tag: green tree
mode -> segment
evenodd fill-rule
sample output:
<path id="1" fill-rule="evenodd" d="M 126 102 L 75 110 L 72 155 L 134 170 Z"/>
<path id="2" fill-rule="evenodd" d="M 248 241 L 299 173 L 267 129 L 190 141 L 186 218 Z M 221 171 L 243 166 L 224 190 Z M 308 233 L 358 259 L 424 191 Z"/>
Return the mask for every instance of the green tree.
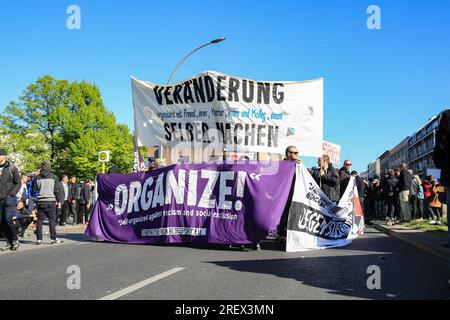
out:
<path id="1" fill-rule="evenodd" d="M 133 137 L 127 126 L 117 123 L 113 114 L 105 108 L 100 91 L 96 86 L 85 81 L 79 82 L 69 82 L 65 80 L 57 80 L 48 75 L 38 79 L 35 83 L 27 87 L 17 101 L 13 101 L 6 107 L 5 115 L 0 116 L 1 128 L 19 142 L 15 148 L 24 155 L 23 160 L 25 167 L 32 169 L 44 159 L 50 159 L 57 173 L 75 174 L 83 178 L 92 178 L 101 170 L 101 166 L 98 162 L 98 152 L 104 150 L 110 150 L 112 155 L 110 166 L 116 165 L 124 172 L 132 170 L 133 147 Z"/>

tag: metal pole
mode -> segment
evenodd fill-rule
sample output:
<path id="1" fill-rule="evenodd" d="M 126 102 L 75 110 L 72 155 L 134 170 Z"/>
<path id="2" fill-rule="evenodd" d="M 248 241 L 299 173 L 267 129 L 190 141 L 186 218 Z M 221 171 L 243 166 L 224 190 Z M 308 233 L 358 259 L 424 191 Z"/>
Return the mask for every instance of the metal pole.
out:
<path id="1" fill-rule="evenodd" d="M 180 65 L 191 55 L 202 48 L 212 44 L 218 43 L 226 39 L 222 37 L 223 38 L 219 38 L 215 39 L 208 43 L 200 46 L 188 53 L 176 66 L 172 72 L 167 82 L 167 86 L 169 84 L 173 76 Z"/>

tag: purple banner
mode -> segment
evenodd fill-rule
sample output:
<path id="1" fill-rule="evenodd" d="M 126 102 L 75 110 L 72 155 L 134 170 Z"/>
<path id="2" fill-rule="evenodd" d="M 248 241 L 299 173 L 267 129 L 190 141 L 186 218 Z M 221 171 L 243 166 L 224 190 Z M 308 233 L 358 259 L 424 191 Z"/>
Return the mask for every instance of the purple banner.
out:
<path id="1" fill-rule="evenodd" d="M 244 164 L 215 163 L 209 164 L 177 164 L 153 171 L 128 174 L 120 174 L 98 175 L 97 180 L 98 199 L 86 231 L 87 235 L 114 242 L 139 244 L 154 243 L 181 243 L 185 242 L 231 244 L 249 244 L 265 239 L 271 231 L 276 229 L 286 204 L 295 172 L 295 163 L 286 161 L 276 162 L 261 162 L 251 161 Z"/>

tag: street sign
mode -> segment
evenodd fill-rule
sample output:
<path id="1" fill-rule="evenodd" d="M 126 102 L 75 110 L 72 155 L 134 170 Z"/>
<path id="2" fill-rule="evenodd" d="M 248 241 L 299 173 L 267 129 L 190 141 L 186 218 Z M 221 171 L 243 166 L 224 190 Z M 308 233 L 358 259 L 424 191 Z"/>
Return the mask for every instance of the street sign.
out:
<path id="1" fill-rule="evenodd" d="M 98 159 L 99 157 L 99 162 L 104 162 L 102 163 L 110 162 L 110 151 L 101 151 L 100 153 L 99 151 Z"/>

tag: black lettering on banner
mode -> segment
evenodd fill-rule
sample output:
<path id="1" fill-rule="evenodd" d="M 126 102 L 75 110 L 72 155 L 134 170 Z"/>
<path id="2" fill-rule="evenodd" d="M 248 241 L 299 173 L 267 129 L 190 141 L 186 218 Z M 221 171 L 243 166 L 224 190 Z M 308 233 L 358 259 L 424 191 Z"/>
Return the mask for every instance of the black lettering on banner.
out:
<path id="1" fill-rule="evenodd" d="M 224 139 L 224 124 L 222 123 L 218 123 L 217 121 L 216 126 L 217 131 L 220 131 L 219 138 L 218 136 L 219 140 L 218 143 L 223 143 Z"/>
<path id="2" fill-rule="evenodd" d="M 253 81 L 248 81 L 244 79 L 242 82 L 242 88 L 243 96 L 243 100 L 248 103 L 252 102 L 254 97 L 254 85 Z M 247 86 L 247 82 L 248 84 L 248 89 Z"/>
<path id="3" fill-rule="evenodd" d="M 238 123 L 235 125 L 234 132 L 234 144 L 239 145 L 242 143 L 242 139 L 238 137 L 240 136 L 239 135 L 237 131 L 239 130 L 243 130 L 243 128 L 242 124 Z"/>
<path id="4" fill-rule="evenodd" d="M 173 104 L 173 101 L 169 99 L 169 97 L 171 93 L 170 91 L 172 88 L 173 87 L 169 86 L 167 87 L 166 87 L 164 91 L 164 95 L 166 100 L 166 104 L 171 105 Z"/>
<path id="5" fill-rule="evenodd" d="M 186 104 L 190 102 L 194 103 L 195 101 L 194 102 L 192 91 L 190 87 L 190 81 L 186 81 L 185 83 L 184 81 L 184 103 Z"/>
<path id="6" fill-rule="evenodd" d="M 161 105 L 162 105 L 163 101 L 162 92 L 164 88 L 163 87 L 155 86 L 154 90 L 153 88 L 158 104 Z"/>
<path id="7" fill-rule="evenodd" d="M 172 135 L 173 135 L 173 139 L 174 141 L 178 140 L 175 130 L 175 129 L 177 125 L 177 123 L 172 123 L 170 124 Z"/>
<path id="8" fill-rule="evenodd" d="M 166 133 L 165 137 L 167 141 L 171 141 L 172 137 L 172 134 L 170 130 L 169 132 L 170 126 L 170 124 L 168 123 L 164 123 L 164 128 L 166 132 Z"/>
<path id="9" fill-rule="evenodd" d="M 266 127 L 266 125 L 258 125 L 257 141 L 257 145 L 260 146 L 264 146 L 264 141 L 263 139 L 266 135 L 264 130 Z"/>
<path id="10" fill-rule="evenodd" d="M 258 90 L 258 103 L 261 104 L 262 102 L 262 98 L 264 98 L 264 104 L 270 104 L 270 83 L 257 82 Z"/>
<path id="11" fill-rule="evenodd" d="M 228 101 L 233 101 L 237 102 L 239 101 L 238 90 L 240 85 L 239 80 L 234 78 L 230 77 L 229 82 L 229 88 Z"/>
<path id="12" fill-rule="evenodd" d="M 224 144 L 229 145 L 231 145 L 233 143 L 232 141 L 231 124 L 229 123 L 225 123 L 224 142 Z"/>
<path id="13" fill-rule="evenodd" d="M 211 143 L 211 140 L 210 142 L 208 131 L 209 133 L 209 128 L 207 124 L 206 123 L 202 123 L 202 130 L 203 134 L 202 135 L 203 139 L 203 143 Z"/>
<path id="14" fill-rule="evenodd" d="M 321 211 L 310 207 L 303 203 L 292 201 L 289 213 L 288 230 L 304 232 L 310 235 L 329 240 L 339 240 L 347 238 L 351 230 L 351 220 L 346 220 L 345 218 L 333 217 L 322 214 Z"/>
<path id="15" fill-rule="evenodd" d="M 215 96 L 214 87 L 214 83 L 212 78 L 208 75 L 204 77 L 206 93 L 208 102 L 212 102 L 213 101 Z"/>
<path id="16" fill-rule="evenodd" d="M 180 123 L 178 123 L 178 128 L 180 135 L 180 140 L 183 141 L 184 141 L 184 137 L 183 132 L 184 131 L 182 127 L 182 124 Z"/>
<path id="17" fill-rule="evenodd" d="M 226 99 L 223 95 L 222 97 L 221 91 L 225 89 L 225 86 L 221 84 L 222 80 L 226 80 L 226 77 L 224 76 L 218 76 L 217 79 L 217 101 L 226 101 Z"/>
<path id="18" fill-rule="evenodd" d="M 189 137 L 188 141 L 191 142 L 194 140 L 193 131 L 193 125 L 190 123 L 186 123 L 186 130 L 189 136 Z"/>
<path id="19" fill-rule="evenodd" d="M 278 126 L 274 127 L 273 126 L 269 126 L 268 139 L 268 147 L 278 147 L 278 140 L 279 128 Z"/>
<path id="20" fill-rule="evenodd" d="M 177 104 L 182 104 L 183 102 L 182 97 L 181 99 L 180 93 L 182 89 L 182 85 L 176 85 L 175 88 L 173 95 L 174 103 Z"/>
<path id="21" fill-rule="evenodd" d="M 197 78 L 199 79 L 193 79 L 193 82 L 194 92 L 196 96 L 197 102 L 200 102 L 200 99 L 204 104 L 205 100 L 205 93 L 203 87 L 203 83 L 202 78 Z"/>
<path id="22" fill-rule="evenodd" d="M 280 104 L 283 103 L 284 99 L 284 92 L 279 92 L 278 94 L 278 87 L 284 87 L 284 84 L 280 83 L 274 83 L 273 86 L 273 99 L 276 104 Z"/>

